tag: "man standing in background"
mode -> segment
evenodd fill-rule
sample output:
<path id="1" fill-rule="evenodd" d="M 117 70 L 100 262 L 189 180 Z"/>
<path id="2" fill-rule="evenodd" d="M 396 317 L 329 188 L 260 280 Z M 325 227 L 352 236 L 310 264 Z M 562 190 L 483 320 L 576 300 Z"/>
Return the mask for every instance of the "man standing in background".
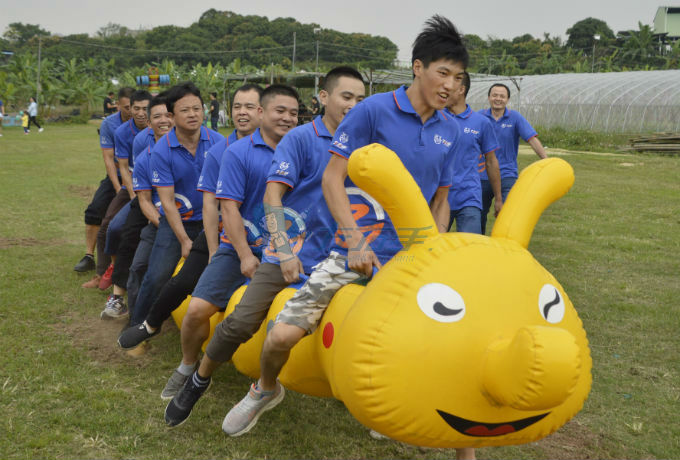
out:
<path id="1" fill-rule="evenodd" d="M 210 115 L 211 129 L 215 131 L 219 130 L 218 129 L 219 113 L 219 103 L 216 98 L 217 98 L 217 92 L 211 92 L 209 96 L 210 98 Z"/>

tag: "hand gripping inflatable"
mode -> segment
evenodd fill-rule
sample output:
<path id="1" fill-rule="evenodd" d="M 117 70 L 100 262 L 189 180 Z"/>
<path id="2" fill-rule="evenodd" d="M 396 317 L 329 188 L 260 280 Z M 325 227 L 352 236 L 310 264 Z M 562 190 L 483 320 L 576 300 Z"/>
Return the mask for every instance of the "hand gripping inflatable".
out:
<path id="1" fill-rule="evenodd" d="M 537 161 L 523 171 L 509 195 L 489 237 L 462 233 L 438 233 L 427 204 L 412 178 L 392 151 L 376 143 L 353 152 L 347 167 L 353 182 L 376 198 L 387 211 L 404 242 L 412 242 L 380 270 L 368 286 L 348 285 L 335 295 L 316 332 L 295 346 L 279 378 L 286 388 L 313 395 L 338 397 L 361 423 L 392 438 L 415 445 L 452 448 L 518 444 L 535 441 L 557 430 L 580 410 L 590 390 L 592 363 L 584 328 L 562 286 L 526 251 L 534 226 L 544 209 L 567 192 L 574 180 L 572 168 L 563 160 L 554 158 Z M 262 328 L 234 354 L 234 363 L 241 372 L 255 378 L 259 376 L 259 355 L 266 332 L 293 291 L 287 288 L 276 299 Z M 227 314 L 235 305 L 232 298 Z"/>

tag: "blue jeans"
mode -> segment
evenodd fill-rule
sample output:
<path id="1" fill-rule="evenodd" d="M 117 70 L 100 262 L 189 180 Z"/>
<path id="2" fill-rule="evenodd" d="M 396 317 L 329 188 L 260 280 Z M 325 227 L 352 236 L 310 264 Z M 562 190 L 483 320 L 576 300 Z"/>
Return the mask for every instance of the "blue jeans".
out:
<path id="1" fill-rule="evenodd" d="M 481 209 L 474 206 L 466 206 L 459 210 L 451 210 L 449 228 L 450 229 L 454 219 L 456 222 L 456 232 L 463 232 L 468 233 L 481 234 Z"/>
<path id="2" fill-rule="evenodd" d="M 105 248 L 104 252 L 108 255 L 116 255 L 119 244 L 123 228 L 130 210 L 130 202 L 128 202 L 118 212 L 110 222 L 107 231 Z"/>
<path id="3" fill-rule="evenodd" d="M 489 180 L 485 180 L 481 179 L 482 191 L 482 204 L 483 206 L 481 220 L 481 230 L 482 234 L 486 234 L 486 226 L 487 218 L 494 196 L 492 188 Z M 509 177 L 507 178 L 501 178 L 501 191 L 503 202 L 504 204 L 509 192 L 518 178 L 513 177 Z"/>
<path id="4" fill-rule="evenodd" d="M 149 257 L 156 237 L 157 229 L 153 224 L 150 223 L 143 228 L 140 234 L 140 241 L 135 252 L 129 271 L 127 285 L 128 305 L 131 312 L 136 302 L 142 280 L 147 270 Z"/>
<path id="5" fill-rule="evenodd" d="M 157 233 L 148 261 L 148 268 L 143 279 L 130 316 L 130 326 L 142 323 L 150 310 L 151 306 L 165 284 L 171 277 L 181 256 L 181 245 L 165 217 L 161 216 Z M 202 229 L 202 222 L 183 222 L 185 230 L 190 239 L 195 239 Z"/>

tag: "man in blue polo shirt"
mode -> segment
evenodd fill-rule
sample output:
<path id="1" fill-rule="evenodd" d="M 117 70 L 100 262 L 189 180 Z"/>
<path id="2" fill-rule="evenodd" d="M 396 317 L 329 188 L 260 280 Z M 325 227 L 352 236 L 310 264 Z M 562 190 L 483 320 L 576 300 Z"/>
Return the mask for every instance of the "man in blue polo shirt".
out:
<path id="1" fill-rule="evenodd" d="M 470 87 L 470 75 L 465 72 L 461 87 L 452 94 L 452 103 L 448 107 L 449 112 L 453 114 L 461 130 L 460 142 L 457 144 L 453 166 L 453 184 L 449 193 L 449 202 L 451 213 L 449 229 L 455 219 L 457 232 L 461 232 L 481 234 L 481 219 L 482 209 L 480 171 L 485 169 L 488 173 L 492 187 L 495 193 L 497 206 L 496 215 L 502 202 L 498 162 L 494 153 L 498 146 L 492 126 L 488 119 L 472 110 L 466 102 L 466 97 Z"/>
<path id="2" fill-rule="evenodd" d="M 101 223 L 97 236 L 97 260 L 96 275 L 102 277 L 98 287 L 103 290 L 108 288 L 111 284 L 111 276 L 113 269 L 111 264 L 112 258 L 106 250 L 106 240 L 107 232 L 110 222 L 115 216 L 134 196 L 130 171 L 133 166 L 132 146 L 135 136 L 141 131 L 146 128 L 148 123 L 147 110 L 152 97 L 149 92 L 142 90 L 137 90 L 130 96 L 130 102 L 132 117 L 117 128 L 114 133 L 115 144 L 114 151 L 122 186 L 107 208 L 104 218 Z"/>
<path id="3" fill-rule="evenodd" d="M 257 331 L 276 295 L 291 283 L 298 281 L 301 274 L 311 273 L 314 266 L 327 256 L 327 249 L 334 232 L 334 223 L 323 198 L 321 187 L 322 176 L 329 159 L 327 152 L 334 133 L 345 114 L 364 98 L 365 90 L 361 75 L 354 68 L 338 67 L 327 73 L 320 96 L 326 108 L 325 115 L 316 117 L 312 122 L 294 129 L 284 137 L 277 147 L 268 175 L 264 198 L 264 208 L 267 228 L 263 259 L 241 300 L 231 315 L 218 325 L 198 369 L 166 409 L 166 422 L 172 426 L 182 423 L 189 415 L 194 405 L 207 386 L 212 374 L 221 364 L 230 360 L 234 352 Z"/>
<path id="4" fill-rule="evenodd" d="M 166 104 L 176 126 L 158 141 L 153 148 L 150 162 L 153 186 L 156 190 L 162 205 L 161 216 L 155 241 L 149 258 L 148 267 L 141 285 L 130 319 L 131 325 L 141 324 L 162 287 L 171 276 L 180 257 L 187 257 L 193 241 L 202 229 L 202 194 L 195 189 L 208 149 L 223 139 L 223 135 L 202 126 L 203 118 L 203 103 L 198 88 L 192 83 L 186 82 L 170 89 L 167 95 Z"/>
<path id="5" fill-rule="evenodd" d="M 131 115 L 130 106 L 130 98 L 134 90 L 125 86 L 118 91 L 118 112 L 106 118 L 102 123 L 99 131 L 101 149 L 107 175 L 101 182 L 85 212 L 86 240 L 86 255 L 75 265 L 74 270 L 78 272 L 87 272 L 96 268 L 94 255 L 99 227 L 111 201 L 119 191 L 121 186 L 114 159 L 115 140 L 114 135 L 116 129 L 124 122 L 130 119 Z M 83 284 L 83 287 L 92 288 L 98 287 L 101 276 L 95 275 L 91 280 Z"/>
<path id="6" fill-rule="evenodd" d="M 189 255 L 184 262 L 180 271 L 165 284 L 152 306 L 143 323 L 129 328 L 122 332 L 118 339 L 118 344 L 125 349 L 133 348 L 160 332 L 161 325 L 194 289 L 202 273 L 219 244 L 219 212 L 215 192 L 222 157 L 227 148 L 238 140 L 251 135 L 259 125 L 260 121 L 256 108 L 259 107 L 262 88 L 253 84 L 245 84 L 236 90 L 232 98 L 232 119 L 237 120 L 236 129 L 225 139 L 214 145 L 208 152 L 197 187 L 203 194 L 203 222 L 204 230 L 194 241 Z M 185 379 L 174 387 L 170 386 L 170 395 L 166 392 L 163 398 L 168 399 L 174 395 Z"/>
<path id="7" fill-rule="evenodd" d="M 521 114 L 513 110 L 507 109 L 507 105 L 510 97 L 510 88 L 503 84 L 497 83 L 491 86 L 488 92 L 490 107 L 479 112 L 491 121 L 500 147 L 496 152 L 500 170 L 502 200 L 505 201 L 510 190 L 514 184 L 518 176 L 517 156 L 520 137 L 530 145 L 539 158 L 547 158 L 546 152 L 538 138 L 535 130 Z M 482 233 L 485 234 L 487 217 L 494 194 L 487 173 L 483 172 L 481 176 L 482 180 L 482 200 L 483 204 L 482 217 Z"/>
<path id="8" fill-rule="evenodd" d="M 266 174 L 271 164 L 275 149 L 281 138 L 297 124 L 298 94 L 294 89 L 283 85 L 271 85 L 262 92 L 260 113 L 261 121 L 260 127 L 250 136 L 235 143 L 227 149 L 222 158 L 215 196 L 220 200 L 223 225 L 219 248 L 202 274 L 192 294 L 192 298 L 182 324 L 181 333 L 183 358 L 177 373 L 188 377 L 196 368 L 201 344 L 207 339 L 210 329 L 210 317 L 217 312 L 225 309 L 230 296 L 248 278 L 252 278 L 260 262 L 263 238 L 257 223 L 262 214 L 262 203 L 266 182 Z M 176 375 L 174 372 L 162 394 L 169 394 L 168 387 L 175 385 Z"/>
<path id="9" fill-rule="evenodd" d="M 357 190 L 347 175 L 347 159 L 356 149 L 374 143 L 380 143 L 395 151 L 420 188 L 428 203 L 439 230 L 445 233 L 449 219 L 448 190 L 451 184 L 453 154 L 458 137 L 458 126 L 442 110 L 448 105 L 450 94 L 460 85 L 468 59 L 467 51 L 458 32 L 451 22 L 440 16 L 434 16 L 415 40 L 412 57 L 413 85 L 370 97 L 351 109 L 336 131 L 329 151 L 333 154 L 323 175 L 322 186 L 328 207 L 338 225 L 338 235 L 333 241 L 329 257 L 316 266 L 309 279 L 285 305 L 265 340 L 261 357 L 261 377 L 248 393 L 227 415 L 222 426 L 223 431 L 232 436 L 243 434 L 252 428 L 263 411 L 271 409 L 283 399 L 284 391 L 277 378 L 293 346 L 307 334 L 315 329 L 331 297 L 340 287 L 357 280 L 370 277 L 374 268 L 378 268 L 402 248 L 397 232 L 382 207 L 362 190 Z"/>
<path id="10" fill-rule="evenodd" d="M 135 163 L 132 178 L 132 188 L 136 195 L 129 205 L 129 212 L 121 230 L 120 243 L 117 248 L 117 256 L 112 276 L 113 292 L 109 297 L 101 314 L 101 319 L 113 319 L 127 316 L 128 311 L 124 298 L 127 288 L 129 301 L 133 305 L 146 267 L 149 253 L 154 241 L 160 214 L 154 203 L 159 203 L 158 196 L 152 188 L 149 167 L 150 152 L 157 140 L 169 132 L 173 125 L 173 120 L 168 112 L 163 93 L 151 99 L 148 109 L 148 122 L 149 126 L 136 135 L 133 144 Z M 115 222 L 123 211 L 122 209 L 116 216 L 109 227 L 109 235 Z M 144 242 L 140 250 L 140 240 Z"/>

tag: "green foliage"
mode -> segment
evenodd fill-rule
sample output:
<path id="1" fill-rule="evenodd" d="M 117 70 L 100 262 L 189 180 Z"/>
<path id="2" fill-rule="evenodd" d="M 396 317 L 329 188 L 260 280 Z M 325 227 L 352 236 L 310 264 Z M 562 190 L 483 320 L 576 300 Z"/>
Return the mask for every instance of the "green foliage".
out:
<path id="1" fill-rule="evenodd" d="M 567 41 L 567 46 L 572 48 L 581 49 L 591 48 L 596 41 L 594 35 L 600 35 L 600 43 L 605 44 L 613 41 L 615 37 L 613 32 L 605 22 L 601 20 L 590 17 L 577 22 L 570 28 L 566 30 L 569 37 Z"/>

